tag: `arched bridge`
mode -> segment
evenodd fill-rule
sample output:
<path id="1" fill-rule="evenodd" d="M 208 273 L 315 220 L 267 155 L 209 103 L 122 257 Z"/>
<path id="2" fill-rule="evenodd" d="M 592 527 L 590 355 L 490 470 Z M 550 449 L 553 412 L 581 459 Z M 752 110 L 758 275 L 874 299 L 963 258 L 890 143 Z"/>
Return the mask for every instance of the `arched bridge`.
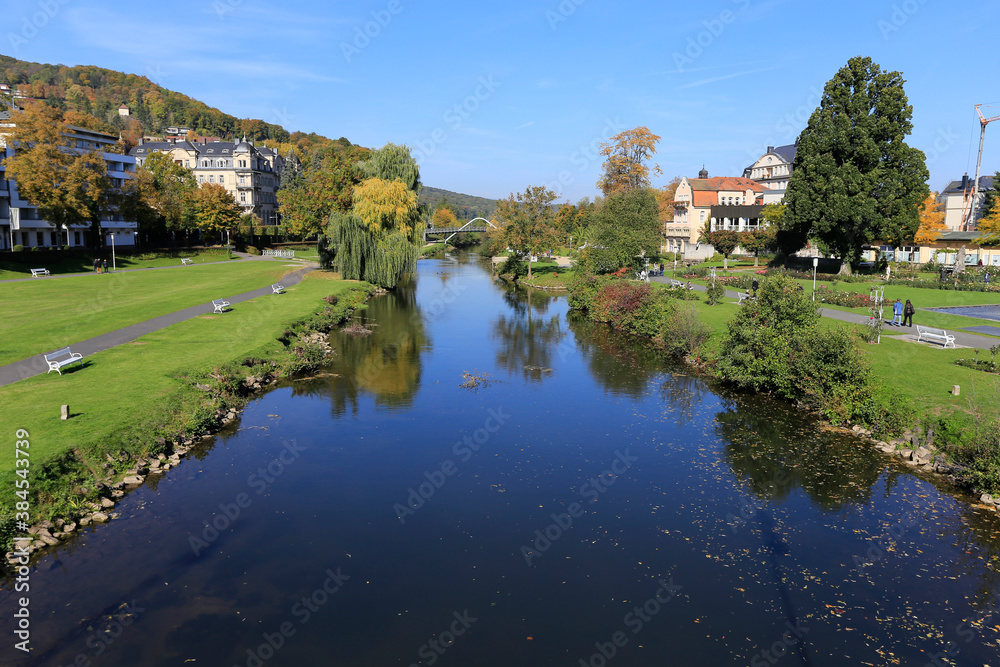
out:
<path id="1" fill-rule="evenodd" d="M 497 227 L 491 221 L 478 217 L 471 220 L 460 227 L 436 228 L 429 228 L 424 230 L 424 242 L 426 243 L 429 235 L 443 236 L 447 235 L 444 241 L 447 242 L 457 234 L 465 232 L 486 232 L 490 228 L 496 229 Z"/>

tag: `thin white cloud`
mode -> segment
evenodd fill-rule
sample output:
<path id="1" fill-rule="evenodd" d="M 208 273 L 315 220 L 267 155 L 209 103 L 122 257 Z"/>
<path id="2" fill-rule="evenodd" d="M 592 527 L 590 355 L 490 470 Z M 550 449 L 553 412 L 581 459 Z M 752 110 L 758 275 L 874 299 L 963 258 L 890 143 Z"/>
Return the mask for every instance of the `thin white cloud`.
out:
<path id="1" fill-rule="evenodd" d="M 769 71 L 776 69 L 773 67 L 744 71 L 722 76 L 707 78 L 677 87 L 677 90 L 689 89 L 717 82 L 751 74 Z"/>
<path id="2" fill-rule="evenodd" d="M 530 121 L 525 123 L 524 123 L 514 128 L 516 130 L 518 130 L 526 128 L 531 126 L 534 125 L 534 121 Z"/>

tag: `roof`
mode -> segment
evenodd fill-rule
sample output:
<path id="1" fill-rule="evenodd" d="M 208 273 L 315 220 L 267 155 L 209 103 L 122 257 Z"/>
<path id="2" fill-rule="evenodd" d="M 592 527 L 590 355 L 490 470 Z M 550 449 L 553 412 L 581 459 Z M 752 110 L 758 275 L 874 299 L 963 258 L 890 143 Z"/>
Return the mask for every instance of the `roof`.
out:
<path id="1" fill-rule="evenodd" d="M 723 176 L 706 179 L 688 179 L 688 182 L 693 191 L 707 191 L 716 192 L 726 190 L 739 191 L 752 190 L 756 192 L 763 192 L 765 189 L 760 183 L 744 177 L 729 177 Z"/>
<path id="2" fill-rule="evenodd" d="M 781 146 L 773 148 L 773 152 L 783 159 L 786 163 L 792 163 L 797 152 L 797 144 L 791 144 L 789 145 Z"/>
<path id="3" fill-rule="evenodd" d="M 962 178 L 949 183 L 941 194 L 956 193 L 960 193 L 964 191 Z M 979 180 L 979 187 L 980 191 L 993 189 L 994 183 L 994 176 L 981 176 Z M 971 191 L 974 178 L 967 178 L 967 188 Z"/>

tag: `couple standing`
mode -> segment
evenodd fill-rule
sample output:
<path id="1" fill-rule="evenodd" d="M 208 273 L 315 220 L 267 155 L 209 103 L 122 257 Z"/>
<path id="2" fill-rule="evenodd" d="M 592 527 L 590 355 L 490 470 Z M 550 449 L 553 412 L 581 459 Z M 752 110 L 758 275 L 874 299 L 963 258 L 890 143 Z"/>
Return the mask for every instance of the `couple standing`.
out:
<path id="1" fill-rule="evenodd" d="M 898 298 L 893 305 L 893 310 L 894 316 L 891 325 L 898 326 L 907 326 L 912 327 L 912 319 L 915 309 L 908 298 L 904 305 Z"/>

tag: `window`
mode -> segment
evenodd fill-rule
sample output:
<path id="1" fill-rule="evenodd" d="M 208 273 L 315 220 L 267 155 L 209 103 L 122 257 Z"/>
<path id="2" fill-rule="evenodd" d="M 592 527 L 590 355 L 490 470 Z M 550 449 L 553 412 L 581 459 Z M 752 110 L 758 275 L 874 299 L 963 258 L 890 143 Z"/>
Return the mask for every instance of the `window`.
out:
<path id="1" fill-rule="evenodd" d="M 79 231 L 75 231 L 74 234 L 74 245 L 78 246 L 81 245 L 81 234 Z"/>
<path id="2" fill-rule="evenodd" d="M 43 246 L 44 244 L 43 236 L 43 232 L 36 232 L 36 245 L 39 246 Z"/>
<path id="3" fill-rule="evenodd" d="M 239 185 L 245 185 L 245 177 L 241 176 L 239 178 Z"/>
<path id="4" fill-rule="evenodd" d="M 215 179 L 214 175 L 210 175 L 209 178 L 209 183 L 215 183 Z"/>
<path id="5" fill-rule="evenodd" d="M 199 175 L 198 178 L 198 182 L 200 183 L 204 183 L 204 177 L 203 175 Z"/>
<path id="6" fill-rule="evenodd" d="M 245 192 L 241 192 L 240 195 L 240 199 L 241 203 L 245 203 L 246 201 L 246 194 Z"/>
<path id="7" fill-rule="evenodd" d="M 188 160 L 184 160 L 184 167 L 186 168 L 190 168 L 190 161 Z"/>

